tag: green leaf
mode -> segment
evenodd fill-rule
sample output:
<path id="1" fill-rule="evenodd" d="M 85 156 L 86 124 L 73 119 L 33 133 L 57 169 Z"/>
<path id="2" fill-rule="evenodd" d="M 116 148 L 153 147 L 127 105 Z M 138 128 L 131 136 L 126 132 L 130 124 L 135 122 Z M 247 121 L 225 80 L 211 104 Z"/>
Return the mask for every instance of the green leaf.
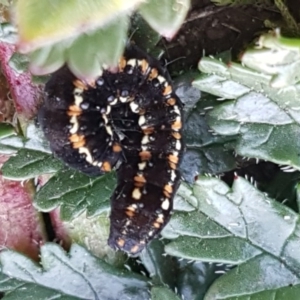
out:
<path id="1" fill-rule="evenodd" d="M 149 26 L 149 24 L 138 14 L 134 14 L 131 20 L 130 37 L 131 35 L 136 45 L 137 45 L 148 53 L 155 57 L 159 57 L 160 54 L 163 53 L 163 50 L 156 47 L 157 44 L 161 38 L 161 36 Z"/>
<path id="2" fill-rule="evenodd" d="M 180 300 L 180 299 L 174 292 L 169 289 L 165 287 L 153 287 L 151 290 L 151 299 L 154 300 Z"/>
<path id="3" fill-rule="evenodd" d="M 284 172 L 278 172 L 268 184 L 260 185 L 260 190 L 264 191 L 271 197 L 278 201 L 283 203 L 296 211 L 299 211 L 296 202 L 297 194 L 296 190 L 300 177 L 300 172 L 292 172 L 296 170 L 286 167 L 282 167 Z"/>
<path id="4" fill-rule="evenodd" d="M 185 120 L 184 133 L 186 146 L 187 150 L 183 157 L 181 168 L 184 177 L 187 182 L 193 183 L 195 179 L 194 178 L 199 174 L 211 173 L 212 174 L 219 174 L 231 170 L 235 168 L 235 159 L 233 151 L 226 146 L 230 142 L 235 141 L 236 137 L 228 136 L 222 136 L 212 133 L 208 125 L 206 115 L 207 109 L 214 107 L 218 102 L 209 95 L 203 95 L 203 96 L 194 108 L 190 110 Z"/>
<path id="5" fill-rule="evenodd" d="M 24 147 L 27 149 L 32 150 L 40 151 L 45 153 L 52 154 L 52 150 L 51 152 L 49 145 L 49 142 L 45 139 L 44 134 L 41 129 L 37 127 L 32 123 L 27 126 L 26 131 L 26 139 Z"/>
<path id="6" fill-rule="evenodd" d="M 43 299 L 48 300 L 52 299 L 69 300 L 78 300 L 81 298 L 66 295 L 62 295 L 61 291 L 56 291 L 50 288 L 43 287 L 33 283 L 27 283 L 9 276 L 0 273 L 0 290 L 6 294 L 0 299 L 9 300 L 16 300 Z"/>
<path id="7" fill-rule="evenodd" d="M 213 283 L 205 297 L 205 300 L 223 299 L 230 300 L 239 300 L 254 299 L 254 300 L 267 299 L 273 300 L 275 295 L 277 299 L 297 300 L 299 296 L 300 285 L 299 282 L 299 273 L 297 274 L 287 268 L 282 266 L 282 263 L 278 260 L 266 255 L 262 255 L 250 260 L 249 260 L 247 264 L 242 264 L 221 277 Z"/>
<path id="8" fill-rule="evenodd" d="M 113 190 L 115 186 L 115 174 L 112 172 L 96 178 L 92 178 L 70 169 L 65 169 L 58 172 L 48 181 L 46 185 L 42 187 L 40 191 L 36 194 L 34 202 L 35 206 L 40 210 L 45 211 L 50 211 L 61 205 L 60 211 L 62 220 L 71 220 L 86 210 L 87 216 L 91 217 L 109 209 L 110 205 L 109 201 Z"/>
<path id="9" fill-rule="evenodd" d="M 127 271 L 116 269 L 93 256 L 83 248 L 77 245 L 73 245 L 68 254 L 64 252 L 60 246 L 53 244 L 47 244 L 41 247 L 41 259 L 42 267 L 20 254 L 13 251 L 7 250 L 2 251 L 0 255 L 0 259 L 2 267 L 2 274 L 9 276 L 11 287 L 8 293 L 18 296 L 27 284 L 31 288 L 36 287 L 35 299 L 48 299 L 52 296 L 60 294 L 65 299 L 118 299 L 122 297 L 124 299 L 149 299 L 148 283 L 146 279 L 133 273 Z M 13 283 L 13 280 L 18 280 L 20 284 Z M 1 291 L 7 291 L 8 287 L 5 288 Z M 30 297 L 21 299 L 34 299 Z"/>
<path id="10" fill-rule="evenodd" d="M 66 41 L 64 42 L 60 42 L 53 45 L 49 45 L 38 49 L 29 54 L 30 63 L 29 67 L 31 72 L 36 75 L 44 75 L 53 72 L 62 67 L 65 62 L 66 56 L 66 50 L 70 43 L 70 41 Z"/>
<path id="11" fill-rule="evenodd" d="M 50 155 L 39 151 L 28 150 L 26 149 L 22 149 L 18 151 L 17 156 L 13 156 L 6 162 L 5 162 L 1 169 L 4 177 L 9 179 L 18 180 L 24 180 L 32 178 L 42 174 L 53 173 L 62 168 L 62 163 Z"/>
<path id="12" fill-rule="evenodd" d="M 85 79 L 92 79 L 102 74 L 102 65 L 116 65 L 119 58 L 123 51 L 126 39 L 128 24 L 128 20 L 127 16 L 123 16 L 113 23 L 108 24 L 105 28 L 89 33 L 83 34 L 73 41 L 68 40 L 44 47 L 33 52 L 30 56 L 30 70 L 35 74 L 42 75 L 50 73 L 58 69 L 66 62 L 74 74 Z"/>
<path id="13" fill-rule="evenodd" d="M 192 82 L 195 77 L 199 75 L 198 72 L 194 71 L 190 71 L 183 74 L 183 75 L 179 76 L 174 80 L 175 90 L 176 95 L 179 97 L 184 104 L 183 108 L 186 115 L 190 114 L 191 112 L 196 106 L 199 101 L 209 101 L 207 95 L 203 95 L 196 87 L 192 86 Z"/>
<path id="14" fill-rule="evenodd" d="M 21 136 L 14 135 L 10 135 L 6 137 L 0 139 L 0 153 L 3 154 L 15 154 L 18 150 L 24 146 L 24 138 Z"/>
<path id="15" fill-rule="evenodd" d="M 17 135 L 13 126 L 7 123 L 0 123 L 0 153 L 3 154 L 13 154 L 17 152 L 19 148 L 20 148 L 24 145 L 24 141 L 23 137 Z"/>
<path id="16" fill-rule="evenodd" d="M 299 212 L 300 206 L 300 184 L 297 184 L 296 189 L 296 195 L 297 199 L 296 197 L 298 209 Z"/>
<path id="17" fill-rule="evenodd" d="M 242 56 L 242 63 L 249 68 L 258 72 L 262 72 L 265 74 L 270 75 L 270 86 L 274 88 L 281 88 L 296 84 L 299 80 L 300 76 L 299 65 L 300 67 L 300 53 L 299 49 L 300 43 L 300 39 L 292 38 L 287 38 L 280 36 L 278 29 L 275 32 L 267 33 L 263 35 L 259 38 L 257 47 L 248 49 Z"/>
<path id="18" fill-rule="evenodd" d="M 15 154 L 2 167 L 3 176 L 10 179 L 17 180 L 24 180 L 32 178 L 42 174 L 53 173 L 62 168 L 61 162 L 54 158 L 50 151 L 48 142 L 46 142 L 41 131 L 32 123 L 28 125 L 26 131 L 27 139 L 22 136 L 19 136 L 10 134 L 12 129 L 11 129 L 5 125 L 2 126 L 3 138 L 0 138 L 0 153 L 9 154 Z"/>
<path id="19" fill-rule="evenodd" d="M 147 270 L 153 282 L 159 285 L 167 285 L 173 289 L 175 287 L 176 283 L 178 269 L 177 268 L 178 264 L 172 257 L 164 255 L 164 242 L 157 239 L 152 241 L 140 255 L 139 257 L 144 266 Z"/>
<path id="20" fill-rule="evenodd" d="M 24 180 L 32 178 L 42 174 L 53 173 L 62 168 L 61 162 L 54 158 L 49 147 L 49 143 L 44 138 L 42 131 L 31 122 L 26 129 L 26 138 L 22 136 L 11 135 L 3 133 L 4 138 L 0 139 L 0 153 L 9 154 L 15 154 L 2 166 L 3 175 L 7 178 L 17 180 Z"/>
<path id="21" fill-rule="evenodd" d="M 0 26 L 0 41 L 2 42 L 11 43 L 9 44 L 14 44 L 16 43 L 18 38 L 17 35 L 17 31 L 15 27 L 12 24 L 8 23 L 1 23 Z"/>
<path id="22" fill-rule="evenodd" d="M 248 88 L 234 81 L 230 80 L 218 75 L 212 75 L 208 76 L 205 74 L 201 74 L 203 75 L 198 76 L 196 80 L 193 83 L 193 85 L 201 90 L 211 94 L 217 96 L 221 97 L 225 99 L 234 99 L 244 95 L 249 92 L 250 92 L 250 88 Z M 214 72 L 214 65 L 208 72 Z M 203 61 L 207 58 L 203 58 L 201 63 L 205 64 L 207 62 Z M 226 69 L 221 71 L 226 72 Z"/>
<path id="23" fill-rule="evenodd" d="M 237 264 L 246 261 L 256 256 L 261 252 L 249 244 L 238 238 L 234 237 L 215 236 L 214 238 L 209 238 L 210 234 L 204 239 L 192 237 L 180 237 L 170 244 L 166 246 L 166 252 L 170 255 L 187 258 L 188 259 L 201 259 L 201 261 L 212 262 L 221 262 L 231 264 Z M 201 249 L 201 254 L 199 254 L 199 249 Z"/>
<path id="24" fill-rule="evenodd" d="M 1 143 L 1 139 L 2 139 L 6 137 L 11 136 L 16 134 L 15 131 L 14 127 L 11 124 L 7 123 L 0 123 L 0 141 Z"/>
<path id="25" fill-rule="evenodd" d="M 233 135 L 238 135 L 237 142 L 235 148 L 236 153 L 242 156 L 259 158 L 281 164 L 292 165 L 295 169 L 300 169 L 300 161 L 298 151 L 300 145 L 298 137 L 300 130 L 300 114 L 298 100 L 300 96 L 297 86 L 281 88 L 280 91 L 269 86 L 273 76 L 251 70 L 236 64 L 232 63 L 228 66 L 218 60 L 210 58 L 203 58 L 198 65 L 203 72 L 214 73 L 213 75 L 203 75 L 193 83 L 202 90 L 210 92 L 214 89 L 214 94 L 220 97 L 231 98 L 238 97 L 233 101 L 226 101 L 215 107 L 209 114 L 209 124 L 216 133 L 228 136 Z M 208 89 L 208 79 L 213 78 Z M 236 84 L 233 90 L 230 84 Z"/>
<path id="26" fill-rule="evenodd" d="M 104 28 L 91 33 L 87 33 L 80 36 L 76 39 L 68 50 L 67 59 L 68 64 L 72 72 L 79 77 L 92 79 L 102 74 L 102 66 L 105 64 L 110 66 L 112 65 L 116 65 L 123 51 L 125 45 L 129 20 L 127 16 L 122 16 L 115 21 Z"/>
<path id="27" fill-rule="evenodd" d="M 194 210 L 194 208 L 197 204 L 197 200 L 196 198 L 192 196 L 192 193 L 190 189 L 187 185 L 184 185 L 182 184 L 179 189 L 179 190 L 176 194 L 174 200 L 173 209 L 179 211 L 184 211 L 189 212 Z"/>
<path id="28" fill-rule="evenodd" d="M 208 289 L 215 279 L 221 276 L 217 273 L 223 273 L 224 265 L 218 267 L 214 264 L 203 263 L 198 261 L 192 262 L 185 260 L 180 260 L 180 272 L 177 276 L 177 285 L 178 293 L 182 299 L 189 299 L 202 300 Z"/>
<path id="29" fill-rule="evenodd" d="M 15 20 L 18 26 L 20 39 L 19 42 L 19 48 L 23 51 L 29 52 L 41 47 L 50 45 L 56 42 L 76 36 L 81 33 L 96 29 L 105 25 L 112 20 L 116 20 L 134 9 L 142 0 L 124 1 L 113 0 L 109 2 L 102 0 L 91 0 L 87 2 L 72 0 L 66 2 L 58 0 L 21 0 L 16 3 L 15 8 Z"/>
<path id="30" fill-rule="evenodd" d="M 125 262 L 128 258 L 124 253 L 120 251 L 116 251 L 109 247 L 107 243 L 109 232 L 110 221 L 108 217 L 108 213 L 107 211 L 95 217 L 88 217 L 84 214 L 82 214 L 68 222 L 64 222 L 64 228 L 73 242 L 82 246 L 95 255 L 111 265 L 123 267 Z"/>
<path id="31" fill-rule="evenodd" d="M 8 65 L 16 72 L 20 74 L 26 71 L 27 71 L 28 67 L 28 57 L 22 54 L 15 52 L 11 57 L 8 62 Z"/>
<path id="32" fill-rule="evenodd" d="M 0 153 L 9 154 L 14 154 L 20 149 L 24 148 L 30 150 L 38 151 L 49 154 L 53 154 L 52 153 L 49 147 L 49 143 L 45 139 L 42 131 L 38 128 L 32 123 L 28 124 L 26 131 L 26 138 L 20 135 L 10 134 L 12 129 L 8 127 L 5 123 L 1 123 L 3 124 L 2 131 L 2 137 L 0 137 Z"/>
<path id="33" fill-rule="evenodd" d="M 0 4 L 4 6 L 10 6 L 10 1 L 8 0 L 0 0 Z"/>
<path id="34" fill-rule="evenodd" d="M 193 212 L 175 212 L 170 221 L 162 233 L 165 237 L 175 239 L 164 248 L 168 254 L 189 259 L 194 259 L 204 261 L 213 261 L 239 265 L 214 282 L 205 299 L 249 299 L 253 294 L 253 299 L 263 299 L 255 298 L 256 294 L 266 290 L 266 299 L 270 299 L 274 293 L 288 293 L 291 285 L 298 285 L 300 281 L 300 259 L 298 250 L 300 246 L 299 238 L 300 232 L 299 216 L 288 208 L 270 198 L 258 190 L 243 178 L 235 178 L 232 189 L 219 179 L 201 177 L 192 188 L 190 195 L 184 190 L 185 200 L 193 204 L 194 208 Z M 178 194 L 182 193 L 180 186 Z"/>
<path id="35" fill-rule="evenodd" d="M 155 31 L 159 32 L 160 34 L 169 39 L 171 39 L 179 29 L 185 18 L 190 7 L 190 0 L 177 1 L 175 0 L 152 0 L 142 4 L 139 8 L 139 11 L 143 17 Z"/>

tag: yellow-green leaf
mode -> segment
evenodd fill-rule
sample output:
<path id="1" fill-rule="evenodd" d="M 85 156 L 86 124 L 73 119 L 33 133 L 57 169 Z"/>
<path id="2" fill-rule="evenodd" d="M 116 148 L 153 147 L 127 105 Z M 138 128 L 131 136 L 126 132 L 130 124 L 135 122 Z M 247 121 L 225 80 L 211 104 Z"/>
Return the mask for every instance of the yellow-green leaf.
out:
<path id="1" fill-rule="evenodd" d="M 134 9 L 142 0 L 129 0 L 131 1 L 115 0 L 108 1 L 102 0 L 91 0 L 87 1 L 73 0 L 64 1 L 58 0 L 21 0 L 16 3 L 15 10 L 15 19 L 18 27 L 19 35 L 19 49 L 25 52 L 29 52 L 33 50 L 59 41 L 102 26 L 116 18 Z"/>
<path id="2" fill-rule="evenodd" d="M 151 27 L 162 35 L 169 39 L 171 39 L 179 29 L 186 16 L 188 11 L 190 7 L 190 0 L 151 0 L 141 5 L 139 10 L 144 19 L 148 22 Z"/>

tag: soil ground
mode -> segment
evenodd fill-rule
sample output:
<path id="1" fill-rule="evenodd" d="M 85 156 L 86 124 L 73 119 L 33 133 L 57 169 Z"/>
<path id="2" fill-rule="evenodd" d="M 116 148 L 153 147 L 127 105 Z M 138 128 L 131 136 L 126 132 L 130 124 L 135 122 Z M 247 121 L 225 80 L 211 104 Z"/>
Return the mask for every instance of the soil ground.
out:
<path id="1" fill-rule="evenodd" d="M 163 46 L 166 52 L 166 59 L 171 61 L 180 57 L 184 57 L 184 59 L 180 59 L 173 63 L 168 67 L 172 74 L 172 70 L 188 69 L 195 68 L 202 55 L 213 55 L 231 49 L 233 58 L 238 56 L 241 51 L 263 32 L 267 30 L 264 24 L 265 19 L 279 23 L 282 18 L 278 9 L 274 6 L 265 7 L 252 5 L 240 6 L 216 6 L 209 0 L 194 0 L 192 3 L 192 9 L 187 19 L 181 29 L 172 41 L 163 41 Z"/>

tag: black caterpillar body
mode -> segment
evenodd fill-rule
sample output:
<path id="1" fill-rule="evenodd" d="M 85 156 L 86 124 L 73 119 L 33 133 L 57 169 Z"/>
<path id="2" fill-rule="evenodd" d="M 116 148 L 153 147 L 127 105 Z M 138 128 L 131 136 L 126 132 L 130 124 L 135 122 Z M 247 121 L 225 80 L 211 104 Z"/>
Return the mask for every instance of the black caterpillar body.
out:
<path id="1" fill-rule="evenodd" d="M 111 198 L 111 220 L 109 245 L 115 249 L 120 249 L 132 255 L 141 252 L 146 244 L 160 232 L 169 220 L 173 205 L 173 199 L 180 182 L 180 175 L 178 168 L 184 149 L 182 138 L 182 103 L 174 92 L 169 75 L 159 62 L 135 46 L 129 45 L 120 61 L 117 72 L 105 70 L 101 76 L 92 82 L 86 82 L 77 78 L 65 67 L 54 73 L 45 87 L 45 99 L 39 111 L 39 121 L 46 137 L 49 141 L 53 152 L 69 166 L 91 176 L 97 176 L 117 168 L 117 186 Z"/>

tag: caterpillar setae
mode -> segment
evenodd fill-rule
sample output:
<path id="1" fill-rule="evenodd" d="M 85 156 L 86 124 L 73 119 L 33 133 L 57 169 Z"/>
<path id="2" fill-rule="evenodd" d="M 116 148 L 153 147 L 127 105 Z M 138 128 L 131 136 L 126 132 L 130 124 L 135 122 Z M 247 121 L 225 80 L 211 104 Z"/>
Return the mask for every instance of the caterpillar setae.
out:
<path id="1" fill-rule="evenodd" d="M 91 176 L 98 176 L 115 169 L 117 170 L 117 185 L 111 198 L 110 233 L 108 243 L 112 248 L 122 250 L 131 255 L 136 255 L 162 230 L 169 220 L 173 205 L 173 199 L 180 182 L 180 175 L 178 168 L 184 149 L 182 138 L 182 103 L 173 90 L 170 76 L 157 60 L 153 58 L 134 45 L 128 45 L 123 56 L 120 58 L 117 73 L 106 69 L 94 82 L 86 82 L 75 77 L 66 66 L 53 73 L 46 85 L 44 101 L 39 110 L 38 116 L 39 122 L 54 154 L 71 167 Z"/>

